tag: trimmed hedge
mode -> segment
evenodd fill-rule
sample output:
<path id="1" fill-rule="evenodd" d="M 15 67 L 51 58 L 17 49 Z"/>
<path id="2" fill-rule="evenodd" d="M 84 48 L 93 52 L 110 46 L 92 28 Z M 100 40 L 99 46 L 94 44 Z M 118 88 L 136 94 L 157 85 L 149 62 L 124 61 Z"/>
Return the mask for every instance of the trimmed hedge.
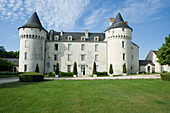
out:
<path id="1" fill-rule="evenodd" d="M 47 75 L 47 77 L 55 77 L 55 73 L 53 72 L 49 72 Z"/>
<path id="2" fill-rule="evenodd" d="M 22 72 L 14 72 L 6 71 L 4 72 L 0 72 L 0 75 L 18 75 L 24 73 Z"/>
<path id="3" fill-rule="evenodd" d="M 170 81 L 170 73 L 161 73 L 160 75 L 162 80 Z"/>
<path id="4" fill-rule="evenodd" d="M 60 72 L 59 75 L 59 77 L 73 77 L 73 72 Z"/>
<path id="5" fill-rule="evenodd" d="M 108 76 L 108 73 L 106 72 L 97 72 L 97 76 Z"/>
<path id="6" fill-rule="evenodd" d="M 44 75 L 40 73 L 32 72 L 27 72 L 29 73 L 24 73 L 19 75 L 19 80 L 22 82 L 37 82 L 45 80 L 44 79 Z"/>

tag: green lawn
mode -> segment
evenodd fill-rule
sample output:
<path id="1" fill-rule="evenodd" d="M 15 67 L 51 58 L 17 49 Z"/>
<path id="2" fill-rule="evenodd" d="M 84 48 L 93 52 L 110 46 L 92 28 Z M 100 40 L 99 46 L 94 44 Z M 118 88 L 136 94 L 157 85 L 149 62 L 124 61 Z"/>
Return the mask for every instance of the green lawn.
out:
<path id="1" fill-rule="evenodd" d="M 61 80 L 47 81 L 36 83 L 22 83 L 18 82 L 14 83 L 0 85 L 0 112 L 4 112 L 13 113 L 11 112 L 20 113 L 40 113 L 38 112 L 49 113 L 79 113 L 83 112 L 84 113 L 116 113 L 120 112 L 125 113 L 150 113 L 148 112 L 157 113 L 162 113 L 162 112 L 166 113 L 170 112 L 170 81 L 152 80 L 147 80 L 141 79 L 143 80 Z"/>

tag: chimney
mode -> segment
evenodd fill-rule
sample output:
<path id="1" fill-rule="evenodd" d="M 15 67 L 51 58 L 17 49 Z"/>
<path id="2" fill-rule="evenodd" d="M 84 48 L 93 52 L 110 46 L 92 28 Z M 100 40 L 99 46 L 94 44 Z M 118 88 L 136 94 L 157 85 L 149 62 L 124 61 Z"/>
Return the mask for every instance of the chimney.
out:
<path id="1" fill-rule="evenodd" d="M 86 30 L 85 33 L 85 38 L 88 38 L 88 30 Z"/>
<path id="2" fill-rule="evenodd" d="M 51 28 L 50 33 L 49 39 L 52 40 L 53 39 L 53 35 L 54 29 L 53 31 Z"/>
<path id="3" fill-rule="evenodd" d="M 124 22 L 128 25 L 128 21 Z"/>
<path id="4" fill-rule="evenodd" d="M 60 35 L 61 36 L 63 36 L 63 30 L 61 30 Z"/>
<path id="5" fill-rule="evenodd" d="M 110 27 L 114 22 L 114 18 L 110 18 Z"/>

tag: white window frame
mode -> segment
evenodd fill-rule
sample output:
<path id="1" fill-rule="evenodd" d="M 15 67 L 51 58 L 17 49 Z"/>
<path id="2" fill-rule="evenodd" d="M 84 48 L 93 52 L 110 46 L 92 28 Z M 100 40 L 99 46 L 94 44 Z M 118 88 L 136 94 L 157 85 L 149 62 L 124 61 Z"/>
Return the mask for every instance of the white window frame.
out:
<path id="1" fill-rule="evenodd" d="M 68 51 L 71 51 L 71 44 L 68 44 Z"/>
<path id="2" fill-rule="evenodd" d="M 71 54 L 68 54 L 68 56 L 67 60 L 70 61 L 71 61 Z"/>
<path id="3" fill-rule="evenodd" d="M 68 36 L 67 39 L 68 41 L 72 41 L 72 36 Z"/>
<path id="4" fill-rule="evenodd" d="M 24 59 L 27 60 L 28 58 L 28 53 L 26 51 L 24 54 Z"/>
<path id="5" fill-rule="evenodd" d="M 71 65 L 67 65 L 67 72 L 71 72 Z"/>
<path id="6" fill-rule="evenodd" d="M 58 41 L 59 40 L 59 36 L 57 34 L 54 38 L 54 41 Z"/>
<path id="7" fill-rule="evenodd" d="M 125 41 L 122 41 L 122 48 L 125 48 Z"/>
<path id="8" fill-rule="evenodd" d="M 85 44 L 81 44 L 81 51 L 85 51 Z"/>
<path id="9" fill-rule="evenodd" d="M 95 51 L 99 51 L 99 45 L 97 44 L 95 44 Z"/>
<path id="10" fill-rule="evenodd" d="M 81 40 L 81 41 L 85 41 L 86 40 L 84 35 L 83 37 L 82 35 Z"/>
<path id="11" fill-rule="evenodd" d="M 95 54 L 95 61 L 98 61 L 99 59 L 99 58 L 98 54 Z"/>
<path id="12" fill-rule="evenodd" d="M 58 55 L 56 53 L 54 56 L 54 61 L 57 61 L 58 59 Z"/>
<path id="13" fill-rule="evenodd" d="M 99 41 L 99 36 L 95 36 L 94 39 L 94 41 Z"/>
<path id="14" fill-rule="evenodd" d="M 85 55 L 81 55 L 81 61 L 85 61 Z"/>

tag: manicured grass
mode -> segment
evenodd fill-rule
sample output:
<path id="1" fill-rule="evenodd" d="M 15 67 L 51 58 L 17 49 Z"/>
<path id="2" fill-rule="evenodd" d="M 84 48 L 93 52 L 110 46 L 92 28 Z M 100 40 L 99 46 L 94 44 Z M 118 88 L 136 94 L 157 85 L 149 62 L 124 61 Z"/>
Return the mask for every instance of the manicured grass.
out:
<path id="1" fill-rule="evenodd" d="M 0 75 L 0 78 L 6 78 L 13 77 L 17 77 L 17 75 Z"/>
<path id="2" fill-rule="evenodd" d="M 50 113 L 82 113 L 80 112 L 87 113 L 121 113 L 130 113 L 134 112 L 139 113 L 166 113 L 170 112 L 170 81 L 152 80 L 147 80 L 141 79 L 143 80 L 60 80 L 48 81 L 33 83 L 23 83 L 19 82 L 7 84 L 0 85 L 0 112 L 17 113 L 37 113 L 41 112 Z"/>

